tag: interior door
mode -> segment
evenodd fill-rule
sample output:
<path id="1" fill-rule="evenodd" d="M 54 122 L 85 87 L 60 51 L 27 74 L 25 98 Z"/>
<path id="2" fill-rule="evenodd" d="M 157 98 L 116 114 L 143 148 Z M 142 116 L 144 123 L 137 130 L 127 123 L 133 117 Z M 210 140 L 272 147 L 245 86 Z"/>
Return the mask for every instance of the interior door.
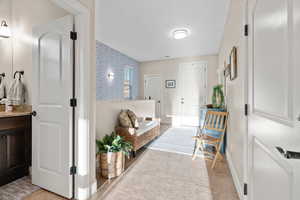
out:
<path id="1" fill-rule="evenodd" d="M 179 110 L 180 114 L 180 124 L 183 126 L 200 126 L 200 107 L 207 103 L 206 79 L 206 75 L 207 65 L 206 63 L 195 62 L 193 63 L 189 63 L 181 64 L 179 71 L 179 88 L 180 106 Z"/>
<path id="2" fill-rule="evenodd" d="M 32 120 L 33 143 L 32 160 L 32 180 L 33 184 L 37 185 L 47 190 L 68 198 L 72 198 L 72 177 L 70 174 L 70 168 L 72 164 L 72 109 L 70 106 L 70 100 L 72 96 L 72 41 L 70 38 L 70 33 L 73 29 L 73 16 L 67 16 L 48 24 L 35 27 L 33 31 L 34 35 L 34 47 L 33 58 L 34 62 L 33 69 L 33 109 L 37 114 Z"/>
<path id="3" fill-rule="evenodd" d="M 156 109 L 155 114 L 157 118 L 161 118 L 161 77 L 158 75 L 145 75 L 144 81 L 145 81 L 144 93 L 145 99 L 150 99 L 155 100 L 156 104 Z"/>
<path id="4" fill-rule="evenodd" d="M 300 160 L 288 159 L 283 156 L 275 147 L 280 147 L 286 150 L 300 152 L 300 125 L 299 121 L 300 105 L 300 93 L 299 89 L 300 81 L 299 77 L 300 71 L 300 57 L 297 55 L 300 51 L 300 0 L 249 0 L 249 71 L 249 96 L 250 114 L 248 118 L 249 152 L 249 195 L 251 200 L 295 200 L 300 198 L 299 183 Z"/>

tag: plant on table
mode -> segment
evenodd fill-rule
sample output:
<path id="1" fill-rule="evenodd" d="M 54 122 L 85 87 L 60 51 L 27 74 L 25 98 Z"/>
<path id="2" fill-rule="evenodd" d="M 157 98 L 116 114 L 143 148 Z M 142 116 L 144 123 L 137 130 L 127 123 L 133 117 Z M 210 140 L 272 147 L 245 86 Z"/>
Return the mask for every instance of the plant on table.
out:
<path id="1" fill-rule="evenodd" d="M 223 86 L 223 85 L 220 84 L 215 86 L 214 85 L 213 90 L 212 103 L 214 108 L 224 108 L 224 97 L 223 88 L 222 90 Z"/>

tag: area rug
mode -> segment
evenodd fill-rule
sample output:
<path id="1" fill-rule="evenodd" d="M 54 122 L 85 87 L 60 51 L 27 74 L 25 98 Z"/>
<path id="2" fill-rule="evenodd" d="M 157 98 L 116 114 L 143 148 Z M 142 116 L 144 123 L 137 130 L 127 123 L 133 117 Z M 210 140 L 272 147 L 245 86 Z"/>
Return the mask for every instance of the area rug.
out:
<path id="1" fill-rule="evenodd" d="M 171 127 L 161 136 L 151 144 L 147 147 L 150 149 L 164 151 L 182 154 L 191 155 L 193 154 L 194 147 L 195 141 L 191 138 L 196 135 L 198 130 L 196 127 Z"/>
<path id="2" fill-rule="evenodd" d="M 205 161 L 203 160 L 192 161 L 190 156 L 183 155 L 179 154 L 148 149 L 137 162 L 120 180 L 107 194 L 104 198 L 104 200 L 212 200 L 212 196 L 209 184 L 209 179 L 206 167 Z"/>
<path id="3" fill-rule="evenodd" d="M 34 192 L 40 189 L 40 188 L 31 184 L 31 181 L 29 177 L 24 177 L 22 178 L 17 180 L 6 185 L 0 187 L 0 200 L 23 200 L 24 198 L 25 197 Z"/>

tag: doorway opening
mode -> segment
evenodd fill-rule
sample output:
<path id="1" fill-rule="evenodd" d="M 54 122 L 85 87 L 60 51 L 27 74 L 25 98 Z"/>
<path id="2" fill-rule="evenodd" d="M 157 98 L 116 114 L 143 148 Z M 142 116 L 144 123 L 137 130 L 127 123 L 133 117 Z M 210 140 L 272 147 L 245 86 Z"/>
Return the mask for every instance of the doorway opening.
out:
<path id="1" fill-rule="evenodd" d="M 144 75 L 144 98 L 150 100 L 155 100 L 155 117 L 157 118 L 161 118 L 161 107 L 162 101 L 161 86 L 162 88 L 161 76 L 159 75 Z"/>
<path id="2" fill-rule="evenodd" d="M 19 23 L 26 22 L 29 31 L 30 40 L 26 40 L 26 45 L 33 46 L 36 56 L 31 54 L 26 58 L 32 61 L 33 70 L 28 70 L 25 67 L 25 74 L 31 77 L 30 73 L 33 72 L 32 76 L 34 81 L 27 83 L 28 89 L 34 91 L 29 93 L 30 101 L 36 114 L 32 119 L 33 123 L 32 128 L 33 134 L 38 137 L 33 137 L 32 160 L 32 177 L 33 183 L 47 190 L 68 198 L 86 199 L 96 192 L 95 165 L 95 145 L 91 141 L 95 141 L 95 134 L 93 130 L 93 116 L 90 112 L 93 102 L 91 96 L 92 94 L 90 84 L 90 69 L 92 63 L 90 53 L 90 13 L 88 8 L 82 5 L 79 1 L 59 0 L 48 0 L 40 2 L 39 13 L 45 7 L 49 10 L 53 7 L 64 10 L 66 14 L 57 16 L 48 20 L 49 15 L 36 19 L 29 15 L 23 13 L 22 19 Z M 77 39 L 73 28 L 75 23 L 77 34 Z M 51 10 L 51 16 L 58 13 Z M 16 34 L 11 36 L 16 38 L 20 36 Z M 33 33 L 31 32 L 32 28 L 37 26 L 40 28 L 34 28 Z M 20 55 L 16 57 L 26 57 L 25 55 Z M 26 38 L 23 33 L 21 39 Z M 73 43 L 76 38 L 76 47 Z M 76 53 L 76 58 L 71 54 Z M 20 53 L 18 50 L 13 53 Z M 35 88 L 38 84 L 40 88 Z M 59 175 L 62 179 L 58 180 Z M 61 18 L 67 15 L 71 16 Z M 38 32 L 40 35 L 34 35 Z M 44 67 L 35 67 L 40 65 Z M 75 88 L 73 86 L 76 81 Z M 14 42 L 19 40 L 14 39 Z"/>

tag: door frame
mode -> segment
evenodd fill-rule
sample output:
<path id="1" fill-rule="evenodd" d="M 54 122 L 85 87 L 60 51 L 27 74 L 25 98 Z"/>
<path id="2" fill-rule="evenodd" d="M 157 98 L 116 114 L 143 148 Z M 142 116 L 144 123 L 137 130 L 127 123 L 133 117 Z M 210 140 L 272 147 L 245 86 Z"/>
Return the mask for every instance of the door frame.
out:
<path id="1" fill-rule="evenodd" d="M 163 102 L 164 102 L 163 99 L 163 93 L 162 76 L 159 74 L 145 74 L 144 77 L 143 83 L 144 85 L 143 98 L 145 98 L 146 84 L 145 85 L 146 78 L 151 77 L 159 77 L 160 79 L 160 98 L 161 96 L 160 101 L 160 111 L 159 115 L 161 119 L 162 118 Z"/>
<path id="2" fill-rule="evenodd" d="M 75 31 L 78 33 L 75 50 L 76 58 L 75 62 L 76 80 L 75 93 L 76 91 L 77 104 L 75 118 L 75 163 L 77 167 L 77 172 L 75 176 L 75 198 L 80 200 L 89 198 L 93 194 L 97 192 L 97 184 L 95 172 L 95 166 L 96 168 L 95 159 L 96 155 L 95 148 L 95 116 L 93 110 L 94 110 L 95 104 L 94 92 L 92 91 L 93 87 L 94 79 L 91 74 L 93 71 L 93 64 L 90 59 L 91 47 L 91 34 L 90 25 L 93 21 L 90 17 L 91 13 L 88 8 L 77 0 L 50 0 L 59 7 L 64 9 L 74 16 Z M 90 81 L 84 81 L 86 80 L 92 80 Z"/>
<path id="3" fill-rule="evenodd" d="M 244 190 L 242 194 L 243 195 L 243 199 L 248 199 L 249 192 L 251 188 L 250 182 L 249 181 L 251 176 L 250 171 L 249 165 L 250 161 L 249 162 L 250 157 L 249 152 L 250 152 L 249 147 L 250 149 L 249 139 L 248 122 L 249 124 L 248 117 L 248 116 L 251 111 L 249 103 L 249 78 L 250 74 L 249 69 L 249 37 L 251 33 L 249 25 L 249 13 L 248 0 L 243 0 L 243 24 L 247 26 L 247 30 L 248 34 L 246 37 L 244 32 L 242 41 L 243 45 L 243 50 L 242 48 L 243 54 L 244 62 L 241 64 L 244 65 L 243 82 L 244 97 L 245 113 L 245 126 L 243 144 L 244 157 L 243 162 L 244 167 L 243 168 L 243 173 L 244 185 L 243 190 Z M 247 112 L 246 114 L 246 110 L 247 108 Z"/>

